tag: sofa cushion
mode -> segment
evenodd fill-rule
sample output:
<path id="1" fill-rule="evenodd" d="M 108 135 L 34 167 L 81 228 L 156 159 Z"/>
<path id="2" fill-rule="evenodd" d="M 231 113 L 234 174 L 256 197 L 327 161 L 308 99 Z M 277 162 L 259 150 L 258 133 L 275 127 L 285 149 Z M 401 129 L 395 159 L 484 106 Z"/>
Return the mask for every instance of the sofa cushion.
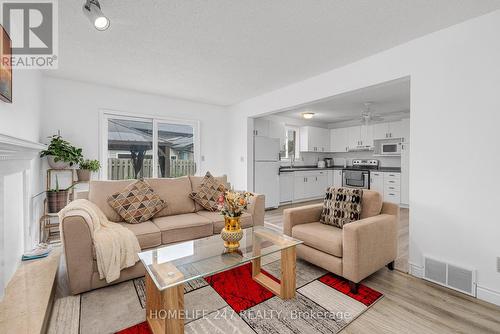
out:
<path id="1" fill-rule="evenodd" d="M 142 250 L 146 249 L 160 246 L 162 243 L 161 236 L 161 232 L 159 228 L 151 221 L 147 221 L 137 224 L 129 224 L 124 222 L 118 223 L 133 232 L 136 236 L 138 240 L 140 246 Z"/>
<path id="2" fill-rule="evenodd" d="M 359 189 L 339 187 L 329 187 L 326 192 L 322 211 L 320 219 L 321 223 L 341 228 L 343 228 L 344 225 L 360 219 L 361 209 L 361 203 L 363 194 L 363 190 Z"/>
<path id="3" fill-rule="evenodd" d="M 198 192 L 200 188 L 202 181 L 205 178 L 201 176 L 189 176 L 189 178 L 191 182 L 192 192 Z M 227 177 L 228 176 L 224 175 L 219 177 L 213 177 L 228 189 Z M 201 205 L 195 202 L 195 211 L 206 210 Z"/>
<path id="4" fill-rule="evenodd" d="M 89 189 L 88 200 L 92 202 L 98 206 L 110 221 L 115 222 L 120 222 L 124 219 L 108 204 L 107 199 L 113 194 L 122 190 L 129 185 L 137 180 L 118 180 L 116 181 L 90 181 L 89 185 Z"/>
<path id="5" fill-rule="evenodd" d="M 213 233 L 218 235 L 225 226 L 224 217 L 218 212 L 212 212 L 204 210 L 202 211 L 198 211 L 197 214 L 202 216 L 210 220 L 213 224 Z M 251 214 L 245 212 L 241 217 L 240 222 L 242 228 L 247 228 L 253 226 L 253 218 Z"/>
<path id="6" fill-rule="evenodd" d="M 200 205 L 206 210 L 214 212 L 217 211 L 218 201 L 221 196 L 225 190 L 225 186 L 217 180 L 208 172 L 207 172 L 200 185 L 197 191 L 193 191 L 190 196 L 196 203 Z"/>
<path id="7" fill-rule="evenodd" d="M 188 177 L 180 177 L 178 178 L 156 178 L 146 179 L 147 182 L 152 188 L 166 203 L 166 207 L 156 214 L 154 217 L 159 217 L 190 213 L 195 211 L 194 201 L 189 196 L 191 192 L 191 183 Z"/>
<path id="8" fill-rule="evenodd" d="M 162 243 L 165 244 L 211 236 L 213 233 L 213 229 L 212 222 L 208 219 L 195 213 L 187 213 L 189 214 L 184 214 L 154 218 L 153 223 L 159 228 L 162 233 Z"/>
<path id="9" fill-rule="evenodd" d="M 360 218 L 363 219 L 378 215 L 380 214 L 382 208 L 383 202 L 382 196 L 379 192 L 372 190 L 364 190 L 363 192 L 362 203 L 361 214 Z"/>
<path id="10" fill-rule="evenodd" d="M 108 199 L 108 203 L 127 223 L 134 224 L 141 223 L 148 220 L 165 207 L 165 203 L 144 180 L 139 180 L 124 189 L 112 195 Z"/>
<path id="11" fill-rule="evenodd" d="M 303 241 L 305 245 L 335 256 L 338 257 L 342 257 L 342 247 L 343 233 L 342 229 L 329 225 L 318 222 L 308 223 L 296 225 L 292 228 L 292 237 Z"/>

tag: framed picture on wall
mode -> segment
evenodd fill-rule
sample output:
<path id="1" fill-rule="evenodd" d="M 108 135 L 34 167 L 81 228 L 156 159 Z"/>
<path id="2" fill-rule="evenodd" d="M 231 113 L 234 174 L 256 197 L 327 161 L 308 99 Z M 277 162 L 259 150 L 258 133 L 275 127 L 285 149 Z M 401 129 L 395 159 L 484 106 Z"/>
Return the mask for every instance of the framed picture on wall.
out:
<path id="1" fill-rule="evenodd" d="M 11 50 L 11 41 L 10 37 L 2 26 L 0 24 L 0 58 L 0 99 L 5 102 L 12 103 L 12 70 L 11 61 L 12 57 Z"/>

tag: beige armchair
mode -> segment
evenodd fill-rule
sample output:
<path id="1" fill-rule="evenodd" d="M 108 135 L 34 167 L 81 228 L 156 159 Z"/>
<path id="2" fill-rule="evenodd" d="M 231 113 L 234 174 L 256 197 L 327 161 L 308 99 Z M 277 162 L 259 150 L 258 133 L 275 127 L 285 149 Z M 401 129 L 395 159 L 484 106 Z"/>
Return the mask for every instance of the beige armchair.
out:
<path id="1" fill-rule="evenodd" d="M 345 278 L 350 281 L 351 291 L 357 292 L 358 282 L 387 265 L 392 271 L 397 254 L 398 225 L 399 217 L 399 206 L 393 203 L 383 202 L 380 193 L 366 189 L 363 193 L 361 219 L 346 225 L 341 229 L 328 225 L 319 222 L 323 204 L 310 205 L 284 210 L 284 233 L 295 238 L 302 240 L 304 244 L 297 246 L 297 256 L 307 261 Z"/>

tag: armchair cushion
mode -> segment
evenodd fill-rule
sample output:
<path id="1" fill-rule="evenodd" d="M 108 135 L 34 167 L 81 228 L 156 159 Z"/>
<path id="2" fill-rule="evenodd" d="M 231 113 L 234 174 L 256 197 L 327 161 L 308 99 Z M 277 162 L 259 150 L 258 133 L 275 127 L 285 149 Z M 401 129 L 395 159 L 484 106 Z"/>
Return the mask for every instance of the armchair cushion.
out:
<path id="1" fill-rule="evenodd" d="M 360 219 L 363 194 L 363 190 L 361 189 L 346 188 L 340 187 L 341 188 L 331 187 L 327 189 L 324 201 L 323 208 L 321 215 L 320 222 L 324 224 L 331 225 L 342 229 L 344 225 Z"/>
<path id="2" fill-rule="evenodd" d="M 315 222 L 316 223 L 301 224 L 297 225 L 292 228 L 292 237 L 303 241 L 305 245 L 316 249 L 337 257 L 342 257 L 342 247 L 343 233 L 342 229 L 333 226 Z"/>

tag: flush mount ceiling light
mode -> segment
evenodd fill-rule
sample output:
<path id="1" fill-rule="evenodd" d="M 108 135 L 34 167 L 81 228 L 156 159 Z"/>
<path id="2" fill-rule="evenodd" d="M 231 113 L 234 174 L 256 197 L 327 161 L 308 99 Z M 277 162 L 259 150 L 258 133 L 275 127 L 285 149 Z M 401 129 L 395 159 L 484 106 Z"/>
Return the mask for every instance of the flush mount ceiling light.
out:
<path id="1" fill-rule="evenodd" d="M 110 24 L 110 20 L 102 13 L 100 4 L 98 0 L 86 0 L 83 6 L 83 12 L 89 19 L 96 29 L 100 31 L 103 31 L 109 28 Z"/>
<path id="2" fill-rule="evenodd" d="M 306 113 L 302 113 L 302 117 L 305 119 L 312 119 L 314 117 L 315 113 L 309 112 L 304 112 Z"/>

